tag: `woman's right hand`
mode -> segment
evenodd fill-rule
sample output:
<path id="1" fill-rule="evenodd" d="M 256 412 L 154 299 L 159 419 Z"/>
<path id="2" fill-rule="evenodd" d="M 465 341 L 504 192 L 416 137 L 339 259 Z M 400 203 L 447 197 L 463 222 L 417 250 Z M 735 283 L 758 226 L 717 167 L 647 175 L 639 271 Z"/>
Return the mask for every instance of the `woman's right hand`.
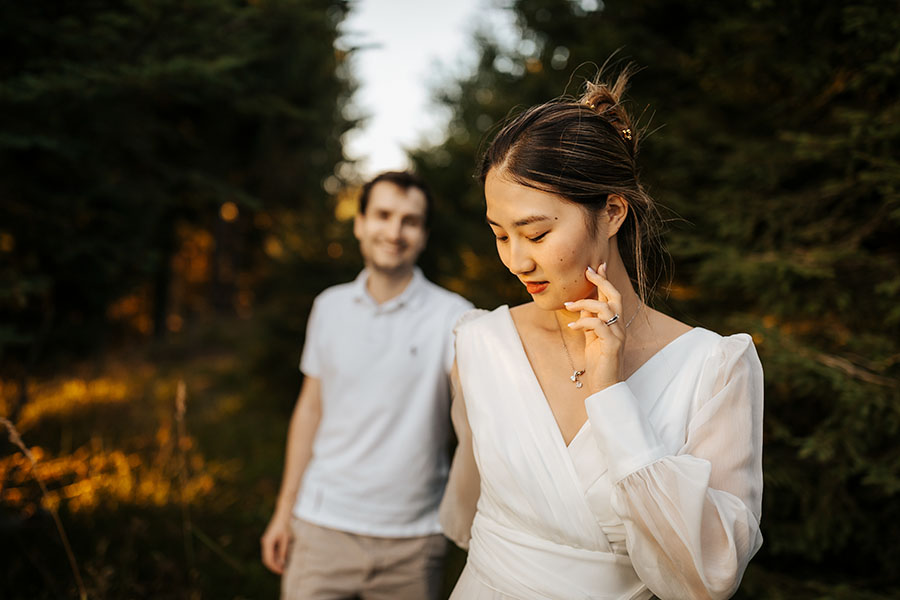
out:
<path id="1" fill-rule="evenodd" d="M 580 318 L 569 324 L 570 328 L 584 331 L 585 337 L 585 379 L 590 393 L 596 393 L 623 380 L 622 372 L 623 354 L 625 339 L 625 328 L 618 317 L 613 324 L 606 325 L 612 318 L 623 313 L 621 295 L 606 276 L 607 264 L 603 262 L 597 272 L 588 266 L 585 274 L 588 281 L 597 287 L 597 299 L 585 299 L 565 303 L 566 309 L 572 312 L 580 312 Z"/>
<path id="2" fill-rule="evenodd" d="M 291 516 L 290 512 L 276 511 L 265 530 L 260 540 L 261 544 L 262 561 L 267 568 L 278 575 L 282 574 L 288 558 L 287 554 L 292 535 L 290 525 Z"/>

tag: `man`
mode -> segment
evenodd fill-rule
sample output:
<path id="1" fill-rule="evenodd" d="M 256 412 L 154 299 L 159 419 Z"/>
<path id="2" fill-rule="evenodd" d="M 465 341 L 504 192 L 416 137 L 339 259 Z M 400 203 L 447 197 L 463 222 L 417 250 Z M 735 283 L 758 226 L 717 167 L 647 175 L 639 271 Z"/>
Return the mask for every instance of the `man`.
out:
<path id="1" fill-rule="evenodd" d="M 305 377 L 289 427 L 285 466 L 276 510 L 261 540 L 264 565 L 282 576 L 282 599 L 333 600 L 357 597 L 367 600 L 419 600 L 437 597 L 446 542 L 440 531 L 436 514 L 448 472 L 446 448 L 449 408 L 448 375 L 453 363 L 452 326 L 471 303 L 427 281 L 415 264 L 426 244 L 431 195 L 422 181 L 411 173 L 387 172 L 364 185 L 353 228 L 366 266 L 355 281 L 329 288 L 316 297 L 310 316 L 300 366 Z"/>

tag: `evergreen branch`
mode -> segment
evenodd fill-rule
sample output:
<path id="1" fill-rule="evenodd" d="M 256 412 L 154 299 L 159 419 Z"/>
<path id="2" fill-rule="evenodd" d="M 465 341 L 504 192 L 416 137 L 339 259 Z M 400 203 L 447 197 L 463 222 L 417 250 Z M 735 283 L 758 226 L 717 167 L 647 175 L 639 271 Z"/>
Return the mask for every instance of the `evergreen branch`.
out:
<path id="1" fill-rule="evenodd" d="M 878 375 L 856 365 L 845 358 L 820 352 L 807 352 L 809 356 L 821 364 L 827 367 L 840 370 L 852 377 L 865 382 L 890 388 L 897 387 L 900 382 L 895 379 Z"/>

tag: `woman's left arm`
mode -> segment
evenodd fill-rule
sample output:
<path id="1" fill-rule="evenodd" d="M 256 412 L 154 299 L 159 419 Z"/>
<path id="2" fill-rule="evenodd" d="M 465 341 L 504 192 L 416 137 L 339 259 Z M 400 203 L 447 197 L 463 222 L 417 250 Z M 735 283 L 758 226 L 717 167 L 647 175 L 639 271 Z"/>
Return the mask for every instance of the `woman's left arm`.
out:
<path id="1" fill-rule="evenodd" d="M 467 549 L 471 535 L 471 529 L 477 509 L 477 503 L 480 496 L 480 477 L 474 454 L 471 428 L 468 422 L 467 412 L 460 382 L 457 364 L 454 360 L 450 378 L 452 395 L 451 418 L 458 442 L 451 465 L 444 495 L 439 507 L 439 519 L 444 535 L 463 549 Z"/>
<path id="2" fill-rule="evenodd" d="M 707 377 L 706 398 L 700 399 L 688 424 L 686 441 L 675 454 L 665 447 L 625 381 L 620 382 L 588 397 L 586 408 L 599 444 L 608 458 L 612 490 L 612 507 L 625 524 L 627 548 L 636 572 L 653 593 L 662 599 L 728 599 L 736 592 L 747 564 L 763 542 L 758 523 L 761 517 L 763 380 L 762 369 L 751 339 L 744 334 L 721 339 L 715 356 L 708 361 L 702 377 Z"/>

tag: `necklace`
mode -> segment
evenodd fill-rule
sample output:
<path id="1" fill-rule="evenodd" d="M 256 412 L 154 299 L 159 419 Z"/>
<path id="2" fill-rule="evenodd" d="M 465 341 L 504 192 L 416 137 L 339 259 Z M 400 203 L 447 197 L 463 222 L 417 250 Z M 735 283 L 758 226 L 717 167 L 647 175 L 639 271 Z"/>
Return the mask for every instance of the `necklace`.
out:
<path id="1" fill-rule="evenodd" d="M 574 384 L 576 388 L 582 388 L 583 384 L 579 377 L 585 373 L 585 369 L 577 370 L 575 367 L 566 344 L 559 319 L 554 315 L 558 328 L 565 353 L 572 372 L 569 378 Z M 638 306 L 634 314 L 625 325 L 626 330 L 632 323 L 643 306 L 641 299 L 639 297 L 638 302 Z"/>

